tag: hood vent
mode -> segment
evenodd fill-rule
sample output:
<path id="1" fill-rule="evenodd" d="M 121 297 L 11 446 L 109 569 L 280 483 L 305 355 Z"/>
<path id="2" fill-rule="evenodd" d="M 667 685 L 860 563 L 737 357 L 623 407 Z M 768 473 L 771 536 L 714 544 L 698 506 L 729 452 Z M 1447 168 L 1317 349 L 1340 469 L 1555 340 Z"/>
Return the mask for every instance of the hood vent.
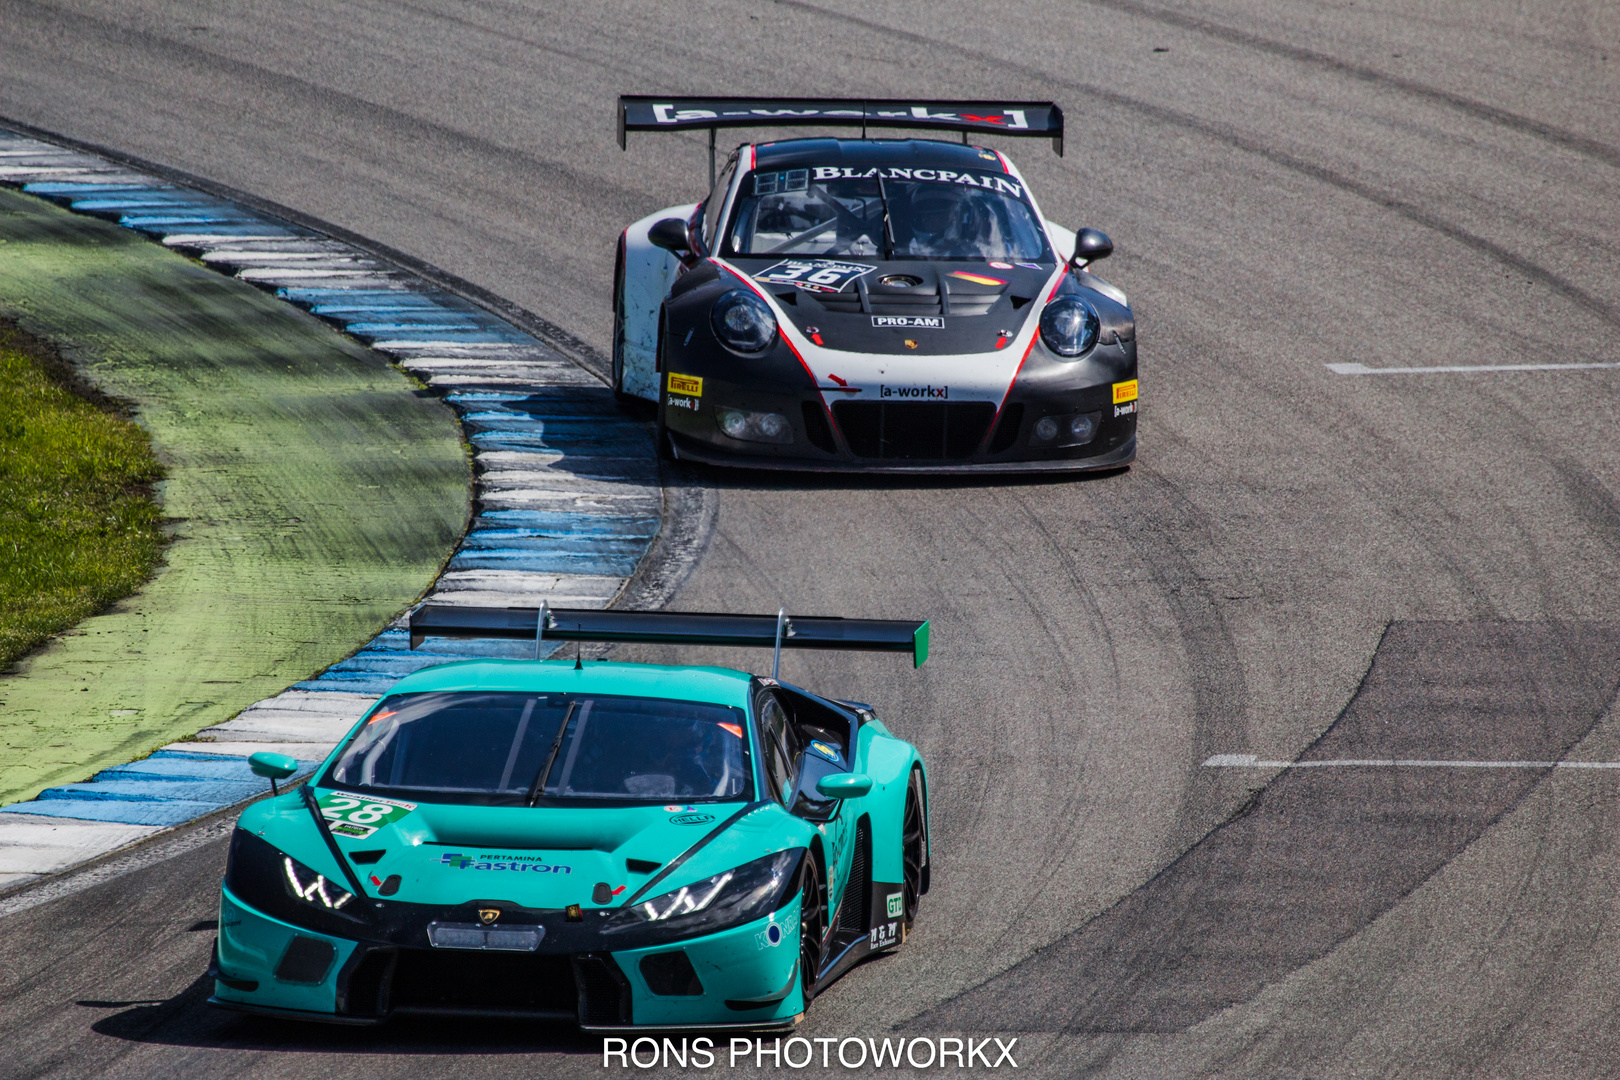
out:
<path id="1" fill-rule="evenodd" d="M 953 285 L 949 291 L 947 315 L 956 316 L 980 316 L 987 315 L 1001 297 L 1004 287 L 988 290 L 960 291 Z"/>

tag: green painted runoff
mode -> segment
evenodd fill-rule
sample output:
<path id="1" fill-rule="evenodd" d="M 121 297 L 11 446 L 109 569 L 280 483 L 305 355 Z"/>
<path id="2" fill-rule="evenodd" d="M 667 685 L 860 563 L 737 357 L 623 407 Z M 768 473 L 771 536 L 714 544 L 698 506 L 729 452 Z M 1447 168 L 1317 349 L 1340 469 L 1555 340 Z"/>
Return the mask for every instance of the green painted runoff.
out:
<path id="1" fill-rule="evenodd" d="M 428 588 L 464 530 L 470 505 L 471 464 L 458 422 L 442 401 L 416 394 L 410 377 L 308 315 L 122 228 L 0 189 L 0 315 L 54 344 L 106 393 L 132 401 L 166 472 L 158 488 L 172 537 L 157 574 L 141 591 L 60 636 L 0 675 L 0 804 L 30 798 L 45 786 L 81 780 L 225 719 L 354 651 Z"/>

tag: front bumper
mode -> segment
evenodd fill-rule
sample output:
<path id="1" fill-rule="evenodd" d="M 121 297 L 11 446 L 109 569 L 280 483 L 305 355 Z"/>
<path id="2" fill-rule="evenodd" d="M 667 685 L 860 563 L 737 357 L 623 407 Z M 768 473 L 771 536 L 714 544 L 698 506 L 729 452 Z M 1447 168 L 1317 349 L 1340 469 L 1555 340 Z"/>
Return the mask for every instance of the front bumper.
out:
<path id="1" fill-rule="evenodd" d="M 694 394 L 666 391 L 660 409 L 664 436 L 675 458 L 714 465 L 800 471 L 900 474 L 989 474 L 1093 471 L 1120 468 L 1134 461 L 1139 402 L 1136 397 L 1134 352 L 1114 344 L 1077 363 L 1058 363 L 1036 351 L 1002 402 L 950 398 L 951 388 L 940 386 L 941 400 L 873 399 L 870 388 L 858 394 L 737 376 L 752 372 L 711 373 L 684 383 L 672 375 L 671 384 L 693 388 Z M 729 436 L 722 419 L 736 412 L 771 417 L 783 441 L 769 442 Z M 1090 424 L 1089 434 L 1075 435 L 1071 423 Z"/>
<path id="2" fill-rule="evenodd" d="M 223 889 L 212 1006 L 229 1010 L 332 1023 L 366 1025 L 410 1015 L 446 1015 L 574 1022 L 587 1031 L 678 1029 L 775 1030 L 793 1026 L 804 1009 L 797 971 L 798 903 L 796 899 L 768 917 L 702 937 L 623 950 L 595 935 L 597 947 L 582 950 L 579 935 L 555 949 L 527 953 L 431 948 L 424 933 L 420 944 L 356 940 L 295 926 L 253 908 Z"/>

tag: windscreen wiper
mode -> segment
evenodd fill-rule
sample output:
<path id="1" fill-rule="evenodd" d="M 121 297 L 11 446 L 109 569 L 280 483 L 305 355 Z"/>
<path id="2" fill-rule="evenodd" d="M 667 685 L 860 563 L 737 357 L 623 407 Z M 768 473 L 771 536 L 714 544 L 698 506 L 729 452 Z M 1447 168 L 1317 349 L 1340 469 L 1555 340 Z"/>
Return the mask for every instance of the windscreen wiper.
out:
<path id="1" fill-rule="evenodd" d="M 529 791 L 525 805 L 533 807 L 543 789 L 545 779 L 549 774 L 554 764 L 571 718 L 578 703 L 577 699 L 571 699 L 560 724 L 547 756 Z"/>
<path id="2" fill-rule="evenodd" d="M 882 210 L 883 229 L 885 250 L 884 255 L 885 261 L 892 261 L 894 257 L 894 250 L 895 244 L 884 179 L 879 175 L 878 180 Z"/>

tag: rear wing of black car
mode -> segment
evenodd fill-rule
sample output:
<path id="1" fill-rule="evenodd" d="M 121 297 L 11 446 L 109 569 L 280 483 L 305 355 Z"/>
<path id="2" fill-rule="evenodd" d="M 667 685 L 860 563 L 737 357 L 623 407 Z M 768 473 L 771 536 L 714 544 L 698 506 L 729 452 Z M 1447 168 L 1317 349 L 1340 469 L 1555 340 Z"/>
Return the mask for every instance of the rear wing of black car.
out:
<path id="1" fill-rule="evenodd" d="M 656 131 L 709 130 L 712 158 L 716 130 L 722 127 L 823 126 L 860 127 L 863 139 L 871 127 L 957 131 L 965 141 L 969 133 L 1051 138 L 1054 151 L 1063 156 L 1064 117 L 1061 109 L 1053 102 L 893 100 L 794 98 L 771 99 L 626 96 L 619 97 L 618 142 L 625 149 L 627 131 Z"/>
<path id="2" fill-rule="evenodd" d="M 410 647 L 415 650 L 427 636 L 535 640 L 537 656 L 542 640 L 560 641 L 679 644 L 775 648 L 778 661 L 772 668 L 775 676 L 782 648 L 911 653 L 915 668 L 926 662 L 929 645 L 928 621 L 851 619 L 818 616 L 756 615 L 709 613 L 618 611 L 540 608 L 487 608 L 424 604 L 409 617 Z"/>

